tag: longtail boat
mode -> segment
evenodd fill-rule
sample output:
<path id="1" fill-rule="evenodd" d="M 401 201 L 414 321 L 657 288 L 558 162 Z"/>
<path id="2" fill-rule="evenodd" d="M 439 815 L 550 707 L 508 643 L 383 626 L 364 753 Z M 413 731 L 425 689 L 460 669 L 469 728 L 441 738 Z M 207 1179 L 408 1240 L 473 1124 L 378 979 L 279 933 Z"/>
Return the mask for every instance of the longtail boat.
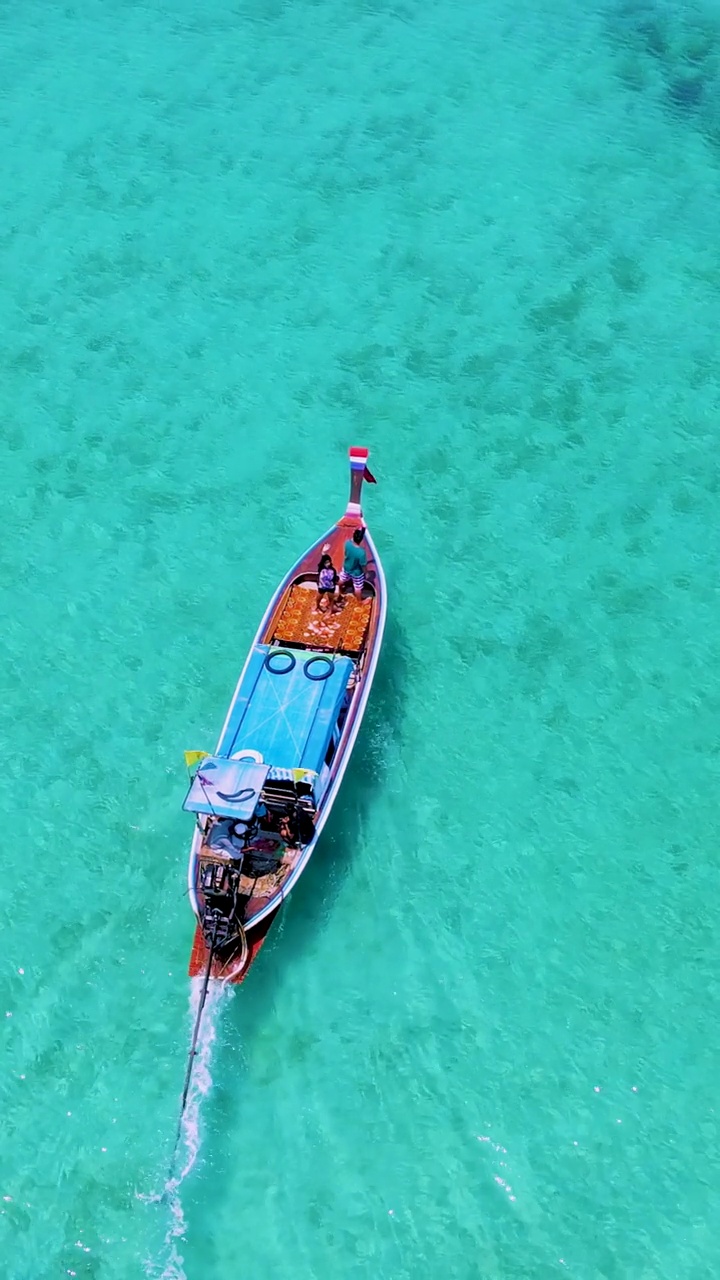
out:
<path id="1" fill-rule="evenodd" d="M 381 562 L 362 514 L 363 481 L 375 482 L 367 466 L 368 449 L 350 448 L 351 494 L 344 515 L 303 554 L 277 588 L 262 619 L 243 668 L 214 754 L 186 753 L 196 767 L 183 807 L 195 815 L 196 825 L 189 858 L 188 890 L 197 923 L 189 966 L 190 975 L 216 979 L 238 983 L 245 978 L 281 906 L 307 866 L 336 799 L 363 718 L 377 664 L 386 618 L 386 586 Z M 361 528 L 366 560 L 364 583 L 361 572 L 339 584 L 335 594 L 318 592 L 320 556 L 329 555 L 335 570 L 342 570 L 346 545 Z"/>

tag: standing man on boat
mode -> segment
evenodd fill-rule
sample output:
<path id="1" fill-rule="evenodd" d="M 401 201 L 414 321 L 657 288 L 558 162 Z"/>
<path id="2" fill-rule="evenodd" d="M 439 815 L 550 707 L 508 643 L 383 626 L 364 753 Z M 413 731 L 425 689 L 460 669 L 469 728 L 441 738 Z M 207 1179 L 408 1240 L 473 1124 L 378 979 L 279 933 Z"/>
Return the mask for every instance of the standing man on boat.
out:
<path id="1" fill-rule="evenodd" d="M 365 580 L 365 574 L 367 562 L 367 553 L 365 548 L 362 544 L 364 538 L 365 530 L 362 526 L 354 530 L 352 538 L 345 541 L 343 566 L 340 576 L 341 586 L 345 586 L 351 581 L 356 598 L 361 598 Z"/>

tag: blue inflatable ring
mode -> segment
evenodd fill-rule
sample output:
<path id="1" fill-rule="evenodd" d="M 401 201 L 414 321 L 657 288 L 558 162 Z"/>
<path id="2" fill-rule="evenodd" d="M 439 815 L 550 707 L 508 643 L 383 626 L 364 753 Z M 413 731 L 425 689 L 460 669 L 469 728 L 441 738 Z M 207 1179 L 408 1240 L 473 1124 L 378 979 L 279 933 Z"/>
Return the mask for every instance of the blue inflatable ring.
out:
<path id="1" fill-rule="evenodd" d="M 305 662 L 303 670 L 308 679 L 316 681 L 321 681 L 327 679 L 330 675 L 334 666 L 333 660 L 324 655 L 316 655 Z M 314 673 L 311 669 L 313 665 L 318 663 L 325 664 L 319 673 Z"/>
<path id="2" fill-rule="evenodd" d="M 269 652 L 265 658 L 264 665 L 271 674 L 282 675 L 288 674 L 292 671 L 296 664 L 296 658 L 289 650 L 275 649 Z M 282 659 L 284 658 L 289 659 L 288 665 L 273 665 L 278 658 Z"/>

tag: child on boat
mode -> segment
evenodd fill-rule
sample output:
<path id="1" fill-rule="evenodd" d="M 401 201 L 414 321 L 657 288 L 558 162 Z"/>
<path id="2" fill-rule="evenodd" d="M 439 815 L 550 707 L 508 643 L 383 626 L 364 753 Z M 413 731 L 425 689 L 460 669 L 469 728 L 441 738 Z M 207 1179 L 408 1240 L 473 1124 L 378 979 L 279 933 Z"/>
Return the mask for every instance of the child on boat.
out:
<path id="1" fill-rule="evenodd" d="M 285 814 L 280 818 L 279 831 L 280 836 L 287 847 L 294 847 L 297 841 L 297 837 L 289 816 Z"/>
<path id="2" fill-rule="evenodd" d="M 335 608 L 339 599 L 338 582 L 338 574 L 334 567 L 331 557 L 328 553 L 330 544 L 325 543 L 318 566 L 318 589 L 316 606 L 317 610 L 326 612 Z M 328 599 L 328 603 L 324 610 L 320 607 L 324 596 Z"/>
<path id="3" fill-rule="evenodd" d="M 293 815 L 285 814 L 281 817 L 279 828 L 280 836 L 289 848 L 310 843 L 314 834 L 314 823 L 311 815 L 302 805 L 298 803 Z"/>

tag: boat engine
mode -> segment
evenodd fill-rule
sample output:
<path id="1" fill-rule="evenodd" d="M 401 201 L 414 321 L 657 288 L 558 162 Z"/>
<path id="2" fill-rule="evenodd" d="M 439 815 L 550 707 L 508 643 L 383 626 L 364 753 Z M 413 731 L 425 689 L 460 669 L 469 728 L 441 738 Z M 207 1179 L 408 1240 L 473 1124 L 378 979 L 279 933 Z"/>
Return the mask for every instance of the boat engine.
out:
<path id="1" fill-rule="evenodd" d="M 204 898 L 204 906 L 200 922 L 206 946 L 220 949 L 236 941 L 242 935 L 242 916 L 246 898 L 240 891 L 241 864 L 209 862 L 199 864 L 198 887 Z"/>

